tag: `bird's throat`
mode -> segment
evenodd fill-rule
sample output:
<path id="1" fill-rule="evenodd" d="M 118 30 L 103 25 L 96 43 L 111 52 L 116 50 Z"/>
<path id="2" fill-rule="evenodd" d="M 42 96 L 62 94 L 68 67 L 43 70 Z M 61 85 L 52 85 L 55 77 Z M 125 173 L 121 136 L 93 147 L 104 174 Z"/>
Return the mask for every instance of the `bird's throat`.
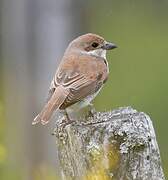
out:
<path id="1" fill-rule="evenodd" d="M 90 55 L 103 58 L 106 59 L 106 50 L 100 49 L 95 49 L 97 50 L 93 50 L 86 53 L 89 55 Z"/>

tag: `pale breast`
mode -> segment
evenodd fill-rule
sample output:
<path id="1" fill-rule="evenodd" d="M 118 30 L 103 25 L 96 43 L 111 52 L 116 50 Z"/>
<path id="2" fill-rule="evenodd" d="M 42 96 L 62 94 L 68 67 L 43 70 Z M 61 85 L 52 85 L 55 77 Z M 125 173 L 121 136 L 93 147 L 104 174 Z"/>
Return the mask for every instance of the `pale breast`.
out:
<path id="1" fill-rule="evenodd" d="M 99 89 L 99 90 L 93 94 L 92 95 L 88 95 L 87 97 L 80 101 L 66 108 L 68 112 L 71 112 L 78 111 L 83 108 L 89 105 L 93 99 L 97 96 L 100 91 L 102 87 L 100 88 Z"/>

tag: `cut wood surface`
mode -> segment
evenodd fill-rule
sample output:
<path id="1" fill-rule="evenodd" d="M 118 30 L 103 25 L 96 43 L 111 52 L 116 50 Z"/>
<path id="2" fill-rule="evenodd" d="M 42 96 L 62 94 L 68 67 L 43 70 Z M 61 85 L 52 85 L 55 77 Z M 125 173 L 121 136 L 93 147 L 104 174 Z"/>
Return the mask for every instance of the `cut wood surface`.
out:
<path id="1" fill-rule="evenodd" d="M 108 112 L 96 112 L 93 117 L 84 118 L 69 125 L 64 128 L 61 128 L 61 123 L 63 119 L 60 119 L 55 130 L 56 142 L 58 149 L 58 153 L 62 174 L 62 179 L 67 180 L 71 179 L 76 180 L 152 180 L 161 180 L 165 179 L 161 165 L 160 154 L 152 122 L 149 116 L 142 112 L 138 112 L 130 107 L 124 107 Z"/>

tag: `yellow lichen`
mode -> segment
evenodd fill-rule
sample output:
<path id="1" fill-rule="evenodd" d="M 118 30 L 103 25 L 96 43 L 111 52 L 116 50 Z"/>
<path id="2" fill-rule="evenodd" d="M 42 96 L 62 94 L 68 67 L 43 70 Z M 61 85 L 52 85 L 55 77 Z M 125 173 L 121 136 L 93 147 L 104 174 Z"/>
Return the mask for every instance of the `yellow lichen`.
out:
<path id="1" fill-rule="evenodd" d="M 95 147 L 95 146 L 90 149 L 90 157 L 91 165 L 90 169 L 87 170 L 86 175 L 83 179 L 84 180 L 111 180 L 113 174 L 117 168 L 119 163 L 119 152 L 117 147 L 118 146 L 107 143 L 105 146 L 105 144 L 100 147 Z"/>

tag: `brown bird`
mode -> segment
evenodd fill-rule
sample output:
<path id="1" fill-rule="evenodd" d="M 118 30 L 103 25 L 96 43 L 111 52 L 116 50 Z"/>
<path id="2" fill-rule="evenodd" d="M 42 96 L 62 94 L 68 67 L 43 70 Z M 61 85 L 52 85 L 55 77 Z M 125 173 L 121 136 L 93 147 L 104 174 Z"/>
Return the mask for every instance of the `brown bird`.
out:
<path id="1" fill-rule="evenodd" d="M 54 111 L 58 109 L 66 111 L 67 109 L 72 110 L 77 108 L 79 109 L 84 107 L 90 104 L 90 103 L 96 96 L 106 81 L 108 77 L 109 70 L 108 65 L 106 58 L 106 50 L 110 50 L 117 47 L 115 44 L 107 42 L 101 36 L 94 34 L 91 33 L 80 36 L 71 42 L 65 52 L 61 62 L 51 83 L 49 93 L 49 97 L 48 101 L 42 110 L 35 118 L 31 124 L 36 124 L 40 122 L 44 125 L 48 123 L 50 118 Z"/>

